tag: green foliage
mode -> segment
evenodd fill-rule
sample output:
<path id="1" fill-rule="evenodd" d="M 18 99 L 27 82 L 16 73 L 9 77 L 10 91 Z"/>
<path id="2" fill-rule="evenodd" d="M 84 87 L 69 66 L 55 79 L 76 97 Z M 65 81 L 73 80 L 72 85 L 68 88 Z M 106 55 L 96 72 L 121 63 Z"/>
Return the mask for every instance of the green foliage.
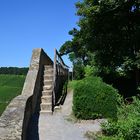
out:
<path id="1" fill-rule="evenodd" d="M 111 86 L 106 84 L 98 77 L 88 77 L 84 79 L 77 82 L 74 89 L 73 109 L 73 111 L 75 115 L 77 118 L 86 119 L 93 119 L 103 117 L 107 117 L 111 118 L 116 119 L 117 115 L 117 111 L 119 99 L 119 96 L 116 89 L 115 89 Z"/>
<path id="2" fill-rule="evenodd" d="M 85 73 L 85 77 L 88 77 L 93 75 L 93 71 L 94 72 L 92 67 L 88 65 L 84 68 Z"/>
<path id="3" fill-rule="evenodd" d="M 27 73 L 29 68 L 23 67 L 24 68 L 12 67 L 0 67 L 0 74 L 7 74 L 20 75 L 26 75 Z"/>
<path id="4" fill-rule="evenodd" d="M 74 65 L 74 69 L 73 67 L 74 72 L 73 70 L 74 75 L 74 79 L 78 80 L 83 78 L 84 76 L 84 66 L 81 61 L 82 60 L 77 60 L 77 61 Z"/>
<path id="5" fill-rule="evenodd" d="M 8 104 L 9 103 L 4 103 L 0 102 L 0 116 L 5 109 Z"/>
<path id="6" fill-rule="evenodd" d="M 87 67 L 86 65 L 84 69 L 85 75 L 85 77 L 96 76 L 97 74 L 97 68 L 94 66 L 87 65 Z"/>
<path id="7" fill-rule="evenodd" d="M 0 101 L 4 102 L 3 101 L 5 102 L 6 100 L 6 102 L 11 100 L 11 98 L 13 98 L 21 93 L 21 87 L 14 87 L 7 83 L 7 86 L 0 86 Z"/>
<path id="8" fill-rule="evenodd" d="M 19 87 L 23 86 L 23 83 L 25 79 L 25 76 L 23 75 L 10 75 L 0 74 L 0 86 L 6 86 L 15 87 Z"/>
<path id="9" fill-rule="evenodd" d="M 68 53 L 72 52 L 72 46 L 71 41 L 66 41 L 61 47 L 59 51 L 61 55 L 68 54 Z"/>
<path id="10" fill-rule="evenodd" d="M 77 81 L 75 80 L 71 81 L 69 81 L 68 86 L 69 89 L 74 89 L 76 85 Z"/>
<path id="11" fill-rule="evenodd" d="M 74 60 L 72 62 L 80 59 L 83 65 L 86 66 L 87 64 L 92 66 L 96 65 L 96 66 L 100 72 L 100 76 L 104 76 L 107 74 L 111 74 L 116 72 L 120 67 L 122 70 L 120 74 L 129 77 L 129 72 L 130 70 L 135 73 L 137 69 L 140 69 L 140 38 L 139 40 L 140 32 L 140 18 L 139 20 L 140 12 L 140 2 L 137 0 L 84 0 L 77 3 L 76 6 L 77 10 L 77 14 L 79 17 L 78 25 L 78 29 L 73 29 L 68 33 L 73 36 L 72 40 L 64 44 L 59 51 L 66 52 L 62 54 L 67 54 L 73 52 L 75 56 Z M 94 60 L 95 64 L 93 65 L 90 64 L 90 59 L 88 53 L 94 54 Z M 136 83 L 140 83 L 140 78 L 135 79 Z M 134 78 L 131 74 L 129 78 Z M 79 73 L 81 73 L 81 69 L 79 69 Z M 73 63 L 74 65 L 77 63 Z"/>
<path id="12" fill-rule="evenodd" d="M 103 138 L 114 137 L 114 140 L 116 137 L 116 140 L 118 139 L 127 140 L 139 140 L 140 138 L 140 100 L 136 98 L 134 98 L 134 100 L 132 104 L 128 105 L 123 104 L 119 109 L 117 114 L 118 120 L 116 121 L 111 120 L 107 123 L 103 124 L 103 130 L 104 134 Z"/>
<path id="13" fill-rule="evenodd" d="M 20 94 L 21 94 L 21 92 L 25 78 L 25 76 L 19 75 L 0 75 L 0 115 L 1 115 L 5 108 L 11 100 L 12 99 L 16 96 Z"/>

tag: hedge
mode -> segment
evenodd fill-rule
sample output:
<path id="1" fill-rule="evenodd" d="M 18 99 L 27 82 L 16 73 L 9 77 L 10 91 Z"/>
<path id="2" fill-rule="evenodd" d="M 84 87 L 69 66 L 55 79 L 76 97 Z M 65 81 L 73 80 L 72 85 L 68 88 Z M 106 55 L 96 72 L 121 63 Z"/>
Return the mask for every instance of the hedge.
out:
<path id="1" fill-rule="evenodd" d="M 117 111 L 119 100 L 120 102 L 120 97 L 117 90 L 112 87 L 112 86 L 107 84 L 103 82 L 101 78 L 97 77 L 87 77 L 82 80 L 79 80 L 75 85 L 74 89 L 73 104 L 73 110 L 74 114 L 77 118 L 84 119 L 88 119 L 103 118 L 103 117 L 107 118 L 111 118 L 116 119 L 117 115 Z"/>

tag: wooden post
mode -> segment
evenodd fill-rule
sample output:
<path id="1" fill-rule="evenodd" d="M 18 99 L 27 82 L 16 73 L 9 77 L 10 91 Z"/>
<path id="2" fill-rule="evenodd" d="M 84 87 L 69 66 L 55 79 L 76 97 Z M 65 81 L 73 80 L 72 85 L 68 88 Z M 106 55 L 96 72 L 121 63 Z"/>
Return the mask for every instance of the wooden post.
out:
<path id="1" fill-rule="evenodd" d="M 53 107 L 55 104 L 55 95 L 56 81 L 56 65 L 57 61 L 56 63 L 57 59 L 56 49 L 54 49 L 55 56 L 54 57 L 54 62 L 53 69 L 54 67 L 53 76 L 53 84 L 54 82 L 53 87 L 54 85 L 53 90 Z"/>

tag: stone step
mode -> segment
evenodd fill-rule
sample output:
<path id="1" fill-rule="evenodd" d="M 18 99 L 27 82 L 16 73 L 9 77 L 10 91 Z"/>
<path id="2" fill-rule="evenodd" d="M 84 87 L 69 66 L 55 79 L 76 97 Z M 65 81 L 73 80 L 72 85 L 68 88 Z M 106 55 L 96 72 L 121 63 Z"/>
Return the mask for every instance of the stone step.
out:
<path id="1" fill-rule="evenodd" d="M 50 90 L 54 90 L 52 88 L 54 87 L 51 85 L 44 85 L 43 87 L 43 91 Z"/>
<path id="2" fill-rule="evenodd" d="M 44 75 L 44 80 L 53 80 L 53 76 L 51 75 Z"/>
<path id="3" fill-rule="evenodd" d="M 53 73 L 51 72 L 46 72 L 45 74 L 45 71 L 43 76 L 46 77 L 44 76 L 49 76 L 53 77 Z"/>
<path id="4" fill-rule="evenodd" d="M 53 71 L 51 70 L 44 70 L 44 75 L 52 75 L 53 77 Z"/>
<path id="5" fill-rule="evenodd" d="M 48 95 L 49 96 L 42 96 L 41 98 L 41 102 L 44 103 L 52 103 L 52 96 Z"/>
<path id="6" fill-rule="evenodd" d="M 41 111 L 52 111 L 52 103 L 41 103 Z"/>
<path id="7" fill-rule="evenodd" d="M 44 80 L 43 84 L 44 82 L 44 85 L 49 86 L 53 84 L 53 81 L 51 80 Z"/>
<path id="8" fill-rule="evenodd" d="M 45 69 L 52 68 L 54 67 L 51 65 L 44 65 L 44 67 Z"/>
<path id="9" fill-rule="evenodd" d="M 44 69 L 44 71 L 49 72 L 53 72 L 53 68 L 48 68 Z"/>
<path id="10" fill-rule="evenodd" d="M 43 96 L 48 96 L 52 95 L 52 90 L 43 90 L 42 93 Z M 43 88 L 44 88 L 44 87 L 43 86 Z"/>
<path id="11" fill-rule="evenodd" d="M 42 110 L 41 109 L 40 114 L 47 115 L 53 115 L 53 112 L 52 111 L 48 111 Z"/>

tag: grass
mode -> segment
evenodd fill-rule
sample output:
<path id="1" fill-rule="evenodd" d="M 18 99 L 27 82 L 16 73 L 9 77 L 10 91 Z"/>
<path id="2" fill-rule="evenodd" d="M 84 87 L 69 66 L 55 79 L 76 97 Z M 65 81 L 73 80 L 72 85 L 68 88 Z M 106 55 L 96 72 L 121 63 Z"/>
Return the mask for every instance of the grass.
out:
<path id="1" fill-rule="evenodd" d="M 20 94 L 21 94 L 22 88 L 25 80 L 25 76 L 21 75 L 0 75 L 0 116 L 5 109 L 9 102 L 15 97 Z"/>

